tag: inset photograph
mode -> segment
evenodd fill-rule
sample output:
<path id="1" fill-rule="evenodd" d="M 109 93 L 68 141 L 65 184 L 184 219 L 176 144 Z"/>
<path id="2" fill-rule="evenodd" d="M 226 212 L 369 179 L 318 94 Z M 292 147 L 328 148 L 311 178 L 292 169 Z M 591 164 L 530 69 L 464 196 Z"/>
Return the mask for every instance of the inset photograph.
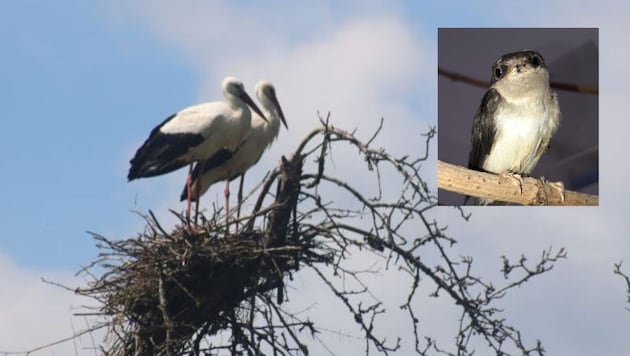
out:
<path id="1" fill-rule="evenodd" d="M 438 205 L 598 205 L 599 154 L 598 149 L 598 28 L 439 28 L 438 36 Z"/>

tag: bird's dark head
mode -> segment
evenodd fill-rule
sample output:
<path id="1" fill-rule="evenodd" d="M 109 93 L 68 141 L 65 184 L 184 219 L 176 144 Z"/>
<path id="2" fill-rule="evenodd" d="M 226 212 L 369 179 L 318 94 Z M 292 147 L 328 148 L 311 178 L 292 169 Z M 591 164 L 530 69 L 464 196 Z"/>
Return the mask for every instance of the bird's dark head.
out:
<path id="1" fill-rule="evenodd" d="M 492 87 L 500 92 L 501 95 L 516 100 L 524 99 L 533 95 L 536 96 L 544 95 L 549 87 L 549 74 L 543 57 L 538 52 L 531 50 L 525 50 L 525 51 L 510 53 L 504 55 L 495 62 L 492 69 Z"/>
<path id="2" fill-rule="evenodd" d="M 520 77 L 522 73 L 528 75 L 533 75 L 547 72 L 545 61 L 541 54 L 536 51 L 530 50 L 524 50 L 526 51 L 515 52 L 506 54 L 497 59 L 492 68 L 492 84 L 507 77 Z"/>

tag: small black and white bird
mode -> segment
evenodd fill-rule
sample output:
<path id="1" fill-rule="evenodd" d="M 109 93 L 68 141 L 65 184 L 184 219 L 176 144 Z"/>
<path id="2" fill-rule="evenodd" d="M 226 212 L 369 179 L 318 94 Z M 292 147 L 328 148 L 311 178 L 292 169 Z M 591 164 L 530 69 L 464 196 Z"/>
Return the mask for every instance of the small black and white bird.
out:
<path id="1" fill-rule="evenodd" d="M 518 178 L 531 173 L 548 146 L 549 142 L 559 125 L 561 117 L 557 93 L 549 87 L 549 73 L 543 58 L 537 51 L 527 50 L 519 52 L 505 54 L 497 60 L 492 68 L 491 86 L 484 96 L 473 120 L 471 146 L 468 167 L 475 170 L 499 174 L 514 175 Z M 487 205 L 494 202 L 489 199 L 477 199 L 476 204 Z"/>
<path id="2" fill-rule="evenodd" d="M 288 129 L 282 109 L 277 99 L 275 87 L 269 82 L 264 80 L 257 83 L 255 91 L 265 116 L 254 113 L 252 117 L 251 130 L 248 136 L 236 150 L 226 149 L 221 150 L 208 160 L 196 164 L 191 176 L 191 200 L 198 202 L 200 197 L 214 184 L 220 181 L 226 180 L 226 192 L 229 192 L 228 185 L 231 180 L 241 176 L 241 188 L 246 171 L 257 163 L 263 154 L 271 145 L 277 137 L 281 123 Z M 183 202 L 187 197 L 187 189 L 185 186 L 180 197 Z M 226 193 L 226 199 L 229 199 L 229 193 Z"/>
<path id="3" fill-rule="evenodd" d="M 225 148 L 234 150 L 239 147 L 249 133 L 251 126 L 251 113 L 248 106 L 265 120 L 263 114 L 246 92 L 241 81 L 233 77 L 226 77 L 222 82 L 222 91 L 226 101 L 204 103 L 186 108 L 169 117 L 159 125 L 153 129 L 147 139 L 138 150 L 130 162 L 131 166 L 128 173 L 128 180 L 157 176 L 174 171 L 188 164 L 191 164 L 187 184 L 190 185 L 190 175 L 193 163 L 199 161 L 203 162 Z M 190 217 L 190 200 L 188 210 Z"/>

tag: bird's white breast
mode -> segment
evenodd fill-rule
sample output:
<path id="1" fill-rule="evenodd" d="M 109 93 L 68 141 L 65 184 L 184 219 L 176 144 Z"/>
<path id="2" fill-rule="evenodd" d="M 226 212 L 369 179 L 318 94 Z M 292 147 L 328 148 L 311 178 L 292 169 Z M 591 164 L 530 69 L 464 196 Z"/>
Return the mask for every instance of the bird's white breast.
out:
<path id="1" fill-rule="evenodd" d="M 496 129 L 495 141 L 491 150 L 483 165 L 484 170 L 496 173 L 513 172 L 530 174 L 540 158 L 539 149 L 545 137 L 549 137 L 555 130 L 556 124 L 552 117 L 552 111 L 545 107 L 541 99 L 537 102 L 531 101 L 525 105 L 518 103 L 507 103 L 495 113 L 494 121 Z"/>
<path id="2" fill-rule="evenodd" d="M 277 120 L 272 120 L 268 123 L 262 120 L 257 114 L 253 114 L 252 125 L 251 130 L 243 144 L 229 161 L 225 163 L 224 168 L 234 174 L 242 174 L 259 160 L 264 151 L 268 148 L 276 137 L 278 132 L 278 124 Z"/>

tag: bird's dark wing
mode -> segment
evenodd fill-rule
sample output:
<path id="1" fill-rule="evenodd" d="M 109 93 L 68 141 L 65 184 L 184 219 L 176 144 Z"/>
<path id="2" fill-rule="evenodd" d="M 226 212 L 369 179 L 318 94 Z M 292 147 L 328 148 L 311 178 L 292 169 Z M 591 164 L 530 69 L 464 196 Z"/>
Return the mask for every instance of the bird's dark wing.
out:
<path id="1" fill-rule="evenodd" d="M 147 177 L 151 177 L 168 173 L 185 166 L 188 162 L 177 159 L 187 152 L 190 147 L 196 146 L 203 142 L 204 138 L 201 134 L 185 133 L 164 133 L 159 129 L 178 114 L 173 114 L 152 130 L 149 137 L 137 151 L 135 155 L 130 161 L 131 166 L 128 175 L 128 180 Z"/>
<path id="2" fill-rule="evenodd" d="M 211 170 L 219 167 L 226 162 L 233 156 L 236 151 L 234 151 L 224 148 L 212 155 L 201 167 L 198 163 L 193 170 L 191 177 L 193 181 L 200 178 L 202 175 Z"/>
<path id="3" fill-rule="evenodd" d="M 468 168 L 480 171 L 483 171 L 483 164 L 491 150 L 495 140 L 496 130 L 494 119 L 494 114 L 498 106 L 503 99 L 499 93 L 495 89 L 491 88 L 485 94 L 473 120 L 471 142 L 471 148 L 469 157 Z"/>
<path id="4" fill-rule="evenodd" d="M 236 151 L 234 151 L 224 148 L 217 152 L 207 160 L 204 162 L 197 162 L 195 165 L 191 174 L 191 183 L 199 179 L 207 172 L 220 166 L 226 162 L 233 156 Z M 180 201 L 183 201 L 187 199 L 187 186 L 185 186 L 180 196 Z"/>

